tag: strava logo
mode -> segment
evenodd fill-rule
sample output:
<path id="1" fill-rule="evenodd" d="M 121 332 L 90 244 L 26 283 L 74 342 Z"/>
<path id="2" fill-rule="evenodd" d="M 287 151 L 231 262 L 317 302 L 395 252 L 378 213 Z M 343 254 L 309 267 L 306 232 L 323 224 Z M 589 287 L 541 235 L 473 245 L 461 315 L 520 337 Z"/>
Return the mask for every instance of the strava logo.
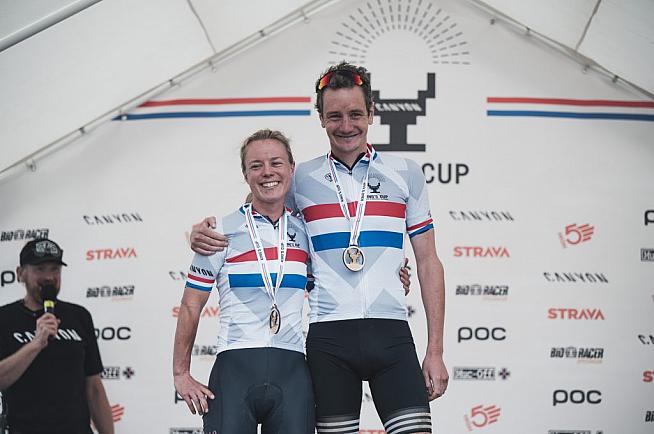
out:
<path id="1" fill-rule="evenodd" d="M 134 248 L 130 247 L 125 247 L 127 248 L 103 249 L 88 250 L 86 253 L 86 261 L 103 260 L 126 259 L 131 258 L 136 258 L 137 254 Z"/>
<path id="2" fill-rule="evenodd" d="M 594 227 L 587 223 L 580 226 L 576 224 L 571 224 L 565 227 L 565 231 L 563 233 L 559 232 L 559 237 L 562 247 L 566 248 L 570 246 L 577 245 L 584 242 L 589 241 L 594 233 Z"/>
<path id="3" fill-rule="evenodd" d="M 509 258 L 510 256 L 508 249 L 505 247 L 491 247 L 469 246 L 454 246 L 454 257 L 477 258 Z"/>
<path id="4" fill-rule="evenodd" d="M 468 431 L 472 431 L 474 429 L 478 429 L 486 427 L 486 426 L 497 422 L 501 414 L 501 408 L 496 406 L 495 404 L 485 406 L 482 404 L 472 407 L 469 415 L 464 415 L 464 420 Z"/>
<path id="5" fill-rule="evenodd" d="M 214 318 L 218 317 L 220 310 L 219 306 L 207 306 L 203 308 L 200 317 L 203 318 Z M 179 316 L 180 306 L 176 306 L 172 308 L 172 316 L 176 318 Z"/>
<path id="6" fill-rule="evenodd" d="M 548 308 L 548 319 L 575 320 L 605 320 L 604 316 L 601 309 L 591 309 L 561 308 Z"/>

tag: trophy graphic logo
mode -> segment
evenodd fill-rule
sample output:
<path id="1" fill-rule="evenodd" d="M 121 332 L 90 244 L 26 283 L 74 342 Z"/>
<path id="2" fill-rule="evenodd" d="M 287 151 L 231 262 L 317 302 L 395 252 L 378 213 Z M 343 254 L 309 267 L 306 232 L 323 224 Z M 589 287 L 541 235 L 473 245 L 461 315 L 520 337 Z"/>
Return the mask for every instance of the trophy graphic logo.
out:
<path id="1" fill-rule="evenodd" d="M 375 116 L 381 117 L 381 123 L 390 127 L 390 138 L 389 143 L 383 144 L 372 144 L 378 152 L 397 151 L 424 152 L 426 148 L 426 144 L 413 144 L 407 143 L 407 129 L 408 125 L 416 125 L 418 116 L 426 116 L 426 101 L 430 98 L 435 98 L 435 73 L 427 73 L 427 89 L 418 91 L 418 95 L 417 99 L 384 99 L 380 98 L 380 90 L 372 90 L 375 112 Z"/>

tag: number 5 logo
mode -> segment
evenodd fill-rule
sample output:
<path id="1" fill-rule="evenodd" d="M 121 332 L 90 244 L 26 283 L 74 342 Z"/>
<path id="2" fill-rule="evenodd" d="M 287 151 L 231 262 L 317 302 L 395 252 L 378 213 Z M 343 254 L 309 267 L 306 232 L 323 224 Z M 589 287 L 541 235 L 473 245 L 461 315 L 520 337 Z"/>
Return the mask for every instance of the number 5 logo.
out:
<path id="1" fill-rule="evenodd" d="M 501 408 L 494 405 L 490 405 L 485 407 L 482 405 L 477 405 L 471 409 L 470 416 L 463 416 L 469 432 L 470 431 L 475 428 L 483 428 L 489 424 L 497 422 L 498 419 L 501 413 Z"/>

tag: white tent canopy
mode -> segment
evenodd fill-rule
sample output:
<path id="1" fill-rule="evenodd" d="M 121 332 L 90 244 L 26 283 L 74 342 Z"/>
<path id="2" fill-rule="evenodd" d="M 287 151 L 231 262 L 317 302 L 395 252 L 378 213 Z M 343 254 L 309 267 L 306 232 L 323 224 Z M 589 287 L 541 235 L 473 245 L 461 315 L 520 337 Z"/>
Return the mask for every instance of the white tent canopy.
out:
<path id="1" fill-rule="evenodd" d="M 34 164 L 32 157 L 40 156 L 50 147 L 75 138 L 99 123 L 104 121 L 169 87 L 195 70 L 213 65 L 266 37 L 289 26 L 309 19 L 316 11 L 334 4 L 339 0 L 278 0 L 274 1 L 146 0 L 135 2 L 124 0 L 44 0 L 25 2 L 3 2 L 0 9 L 0 75 L 2 151 L 0 155 L 0 174 L 23 163 Z M 654 29 L 654 3 L 650 0 L 568 0 L 538 1 L 492 0 L 471 2 L 489 11 L 489 16 L 513 23 L 556 45 L 577 58 L 584 64 L 607 73 L 617 81 L 629 83 L 643 92 L 635 98 L 651 97 L 654 92 Z"/>

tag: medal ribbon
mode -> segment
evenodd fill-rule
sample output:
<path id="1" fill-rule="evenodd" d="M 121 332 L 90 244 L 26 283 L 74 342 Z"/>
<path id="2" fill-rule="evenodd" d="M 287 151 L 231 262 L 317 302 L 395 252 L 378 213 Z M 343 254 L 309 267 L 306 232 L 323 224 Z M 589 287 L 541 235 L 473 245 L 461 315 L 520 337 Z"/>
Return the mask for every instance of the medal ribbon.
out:
<path id="1" fill-rule="evenodd" d="M 269 271 L 264 248 L 253 217 L 252 212 L 251 204 L 243 204 L 248 230 L 256 255 L 266 292 L 272 300 L 273 307 L 276 305 L 276 291 L 280 288 L 283 277 L 287 250 L 287 213 L 285 209 L 280 219 L 279 226 L 279 243 L 277 247 L 279 269 L 278 270 L 275 285 L 272 284 L 272 277 Z"/>
<path id="2" fill-rule="evenodd" d="M 350 237 L 349 246 L 358 246 L 358 240 L 365 211 L 367 199 L 368 178 L 370 168 L 374 155 L 369 151 L 368 153 L 370 158 L 367 170 L 362 183 L 354 221 L 352 221 L 343 189 L 339 181 L 331 152 L 327 155 L 327 159 L 332 178 L 335 186 L 340 207 L 350 226 Z"/>

